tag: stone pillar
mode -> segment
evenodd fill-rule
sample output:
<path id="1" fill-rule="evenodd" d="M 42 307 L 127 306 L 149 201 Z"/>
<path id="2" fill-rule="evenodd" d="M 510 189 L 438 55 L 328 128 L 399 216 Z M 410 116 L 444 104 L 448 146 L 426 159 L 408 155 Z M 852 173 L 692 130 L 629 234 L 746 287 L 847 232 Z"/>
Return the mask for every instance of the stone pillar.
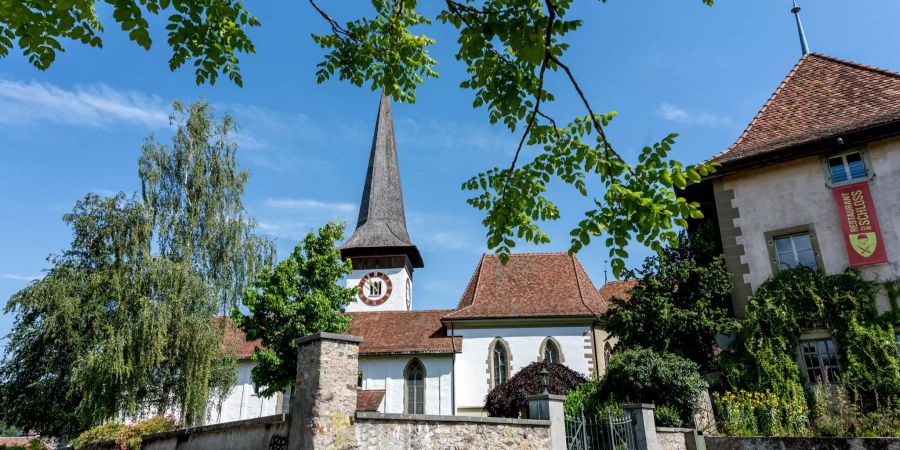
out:
<path id="1" fill-rule="evenodd" d="M 546 420 L 550 420 L 550 450 L 567 450 L 566 439 L 565 418 L 563 404 L 566 397 L 562 395 L 546 394 L 526 396 L 526 401 L 528 405 L 529 419 Z"/>
<path id="2" fill-rule="evenodd" d="M 344 449 L 355 445 L 355 435 L 353 427 L 357 399 L 358 347 L 362 341 L 361 337 L 324 332 L 317 333 L 297 339 L 298 354 L 297 373 L 290 409 L 291 415 L 289 450 Z"/>
<path id="3" fill-rule="evenodd" d="M 622 406 L 625 413 L 631 417 L 635 432 L 636 442 L 636 446 L 638 450 L 659 450 L 654 414 L 655 405 L 649 404 L 628 404 Z"/>

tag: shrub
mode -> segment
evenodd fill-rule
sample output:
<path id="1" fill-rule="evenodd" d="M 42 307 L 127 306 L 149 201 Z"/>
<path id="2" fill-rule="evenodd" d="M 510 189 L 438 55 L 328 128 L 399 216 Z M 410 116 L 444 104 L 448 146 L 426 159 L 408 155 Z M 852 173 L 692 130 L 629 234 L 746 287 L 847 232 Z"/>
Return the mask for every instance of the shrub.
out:
<path id="1" fill-rule="evenodd" d="M 131 449 L 140 449 L 142 436 L 168 431 L 175 429 L 175 422 L 173 417 L 167 417 L 157 416 L 146 420 L 138 422 L 123 429 L 116 438 L 117 443 L 121 446 Z"/>
<path id="2" fill-rule="evenodd" d="M 654 412 L 655 420 L 657 426 L 666 427 L 681 427 L 685 425 L 680 416 L 679 411 L 675 408 L 665 404 L 657 406 Z"/>
<path id="3" fill-rule="evenodd" d="M 814 419 L 813 424 L 816 435 L 841 437 L 848 436 L 900 436 L 900 410 L 884 404 L 874 411 L 865 412 L 861 406 L 851 401 L 845 385 L 832 385 L 824 383 L 819 383 L 812 388 L 810 397 L 813 408 Z"/>
<path id="4" fill-rule="evenodd" d="M 123 449 L 137 450 L 141 449 L 141 441 L 144 436 L 151 434 L 168 431 L 175 429 L 175 422 L 173 416 L 156 416 L 130 425 L 114 422 L 101 425 L 84 432 L 75 439 L 75 447 L 79 449 L 89 445 L 104 441 L 114 440 L 119 447 Z"/>
<path id="5" fill-rule="evenodd" d="M 519 371 L 506 382 L 496 387 L 489 392 L 485 401 L 485 409 L 491 417 L 505 417 L 518 418 L 521 410 L 526 407 L 525 400 L 526 396 L 543 393 L 544 387 L 538 375 L 542 368 L 547 367 L 550 374 L 548 391 L 552 394 L 565 395 L 586 381 L 582 375 L 561 364 L 554 364 L 538 361 L 523 368 Z"/>
<path id="6" fill-rule="evenodd" d="M 117 422 L 109 422 L 111 423 L 102 424 L 81 433 L 74 441 L 75 447 L 80 448 L 87 445 L 110 440 L 115 440 L 121 431 L 125 428 L 124 424 Z"/>
<path id="7" fill-rule="evenodd" d="M 771 391 L 757 392 L 741 390 L 735 392 L 713 393 L 713 401 L 716 412 L 717 425 L 722 434 L 736 436 L 754 436 L 797 435 L 808 434 L 808 413 L 805 400 L 801 396 L 787 397 L 781 398 Z"/>
<path id="8" fill-rule="evenodd" d="M 706 383 L 699 374 L 697 364 L 689 360 L 673 354 L 640 348 L 632 348 L 613 355 L 598 394 L 601 403 L 609 401 L 622 402 L 653 403 L 657 405 L 667 405 L 677 411 L 682 424 L 691 424 L 699 406 L 700 395 L 706 387 Z"/>

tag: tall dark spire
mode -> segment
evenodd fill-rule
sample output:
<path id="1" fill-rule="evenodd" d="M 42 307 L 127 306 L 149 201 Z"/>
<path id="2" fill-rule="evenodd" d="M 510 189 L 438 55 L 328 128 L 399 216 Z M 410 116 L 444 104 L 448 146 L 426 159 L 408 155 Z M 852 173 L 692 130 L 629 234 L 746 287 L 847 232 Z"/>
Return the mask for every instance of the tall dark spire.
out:
<path id="1" fill-rule="evenodd" d="M 382 93 L 379 106 L 369 161 L 356 229 L 351 237 L 341 248 L 343 257 L 391 255 L 406 254 L 414 268 L 419 268 L 425 266 L 417 248 L 411 241 L 406 227 L 405 216 L 390 101 L 386 95 Z"/>
<path id="2" fill-rule="evenodd" d="M 797 26 L 801 45 L 802 56 L 809 54 L 809 50 L 805 34 L 799 14 L 801 9 L 794 0 L 793 5 L 791 11 L 795 16 Z"/>

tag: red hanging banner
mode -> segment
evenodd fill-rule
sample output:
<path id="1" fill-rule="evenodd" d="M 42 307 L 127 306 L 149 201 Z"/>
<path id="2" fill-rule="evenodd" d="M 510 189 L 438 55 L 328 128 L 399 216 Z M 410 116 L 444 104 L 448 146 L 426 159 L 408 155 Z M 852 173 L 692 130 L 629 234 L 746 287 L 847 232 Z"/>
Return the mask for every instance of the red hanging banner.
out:
<path id="1" fill-rule="evenodd" d="M 883 263 L 888 261 L 868 183 L 862 182 L 835 188 L 832 190 L 838 209 L 850 266 L 852 267 Z"/>

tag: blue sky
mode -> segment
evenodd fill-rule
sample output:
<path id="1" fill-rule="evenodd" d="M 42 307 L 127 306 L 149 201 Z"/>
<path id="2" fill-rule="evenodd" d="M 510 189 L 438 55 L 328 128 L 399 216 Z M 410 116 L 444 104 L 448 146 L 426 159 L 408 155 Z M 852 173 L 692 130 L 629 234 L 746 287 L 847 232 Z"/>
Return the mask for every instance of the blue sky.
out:
<path id="1" fill-rule="evenodd" d="M 70 45 L 47 73 L 34 69 L 18 54 L 0 60 L 0 236 L 0 299 L 5 299 L 43 272 L 47 256 L 66 247 L 72 235 L 60 219 L 84 193 L 135 192 L 139 187 L 136 162 L 144 137 L 153 132 L 166 141 L 171 133 L 167 118 L 172 99 L 191 101 L 201 97 L 234 114 L 241 124 L 239 161 L 252 172 L 244 202 L 260 224 L 260 231 L 275 237 L 280 255 L 285 255 L 302 235 L 333 217 L 355 223 L 377 104 L 377 93 L 337 81 L 315 84 L 315 66 L 323 54 L 309 39 L 310 32 L 324 32 L 325 25 L 305 2 L 249 2 L 248 6 L 262 21 L 263 26 L 250 32 L 259 53 L 242 57 L 244 88 L 238 88 L 221 79 L 217 86 L 195 86 L 190 70 L 169 73 L 164 36 L 156 32 L 154 49 L 145 53 L 107 21 L 103 50 Z M 593 0 L 577 2 L 571 13 L 584 18 L 584 26 L 572 39 L 572 48 L 566 57 L 596 110 L 620 113 L 607 132 L 617 148 L 628 156 L 672 131 L 681 134 L 673 156 L 694 163 L 724 149 L 733 141 L 799 58 L 799 45 L 789 0 L 724 1 L 709 9 L 698 0 L 613 0 L 605 4 Z M 509 163 L 517 137 L 487 123 L 485 111 L 471 108 L 472 94 L 457 88 L 466 71 L 454 58 L 455 40 L 451 29 L 439 24 L 427 30 L 439 41 L 432 49 L 441 77 L 424 83 L 416 104 L 393 105 L 410 235 L 422 251 L 427 267 L 416 272 L 414 308 L 453 308 L 485 248 L 480 214 L 467 205 L 460 183 L 480 170 Z M 807 0 L 800 4 L 811 50 L 896 71 L 900 69 L 900 1 L 867 1 Z M 560 204 L 564 217 L 547 227 L 554 241 L 539 251 L 566 250 L 568 232 L 591 201 L 573 194 L 567 186 L 555 185 L 550 193 Z M 555 73 L 549 82 L 559 101 L 550 110 L 560 114 L 584 114 L 570 90 Z M 597 286 L 603 283 L 606 249 L 596 243 L 578 254 Z M 337 19 L 352 19 L 369 1 L 322 1 Z M 0 316 L 0 334 L 7 334 L 13 318 Z M 635 248 L 629 263 L 636 265 L 647 251 Z"/>

